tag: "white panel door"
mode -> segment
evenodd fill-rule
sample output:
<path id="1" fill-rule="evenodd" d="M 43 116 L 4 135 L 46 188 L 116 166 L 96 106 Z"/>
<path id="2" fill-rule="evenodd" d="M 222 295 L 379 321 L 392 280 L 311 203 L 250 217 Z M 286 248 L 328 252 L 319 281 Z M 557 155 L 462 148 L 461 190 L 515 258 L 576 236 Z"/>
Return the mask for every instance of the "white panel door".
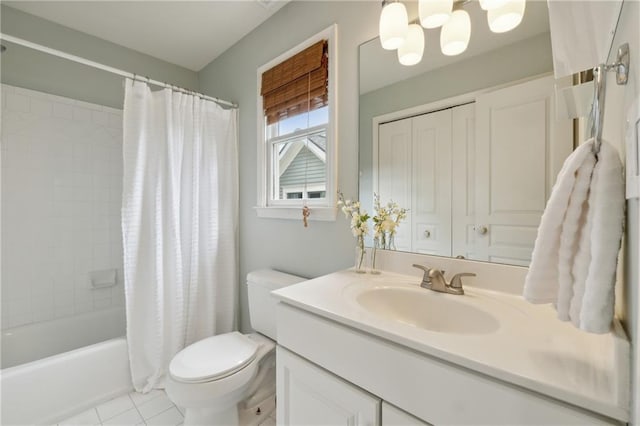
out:
<path id="1" fill-rule="evenodd" d="M 278 426 L 303 426 L 307 425 L 328 426 L 375 426 L 380 425 L 379 413 L 381 400 L 374 396 L 320 368 L 279 346 L 277 350 L 277 422 Z"/>
<path id="2" fill-rule="evenodd" d="M 377 191 L 383 204 L 391 200 L 396 202 L 402 207 L 411 209 L 411 156 L 412 122 L 410 118 L 382 124 L 379 127 L 378 145 L 377 184 Z M 412 213 L 410 209 L 407 217 L 397 230 L 395 238 L 395 245 L 398 250 L 411 251 L 410 226 Z"/>
<path id="3" fill-rule="evenodd" d="M 412 197 L 411 201 L 412 251 L 427 254 L 447 256 L 451 256 L 451 158 L 452 110 L 448 109 L 415 117 L 411 120 L 413 132 L 411 157 L 412 179 Z"/>
<path id="4" fill-rule="evenodd" d="M 479 96 L 476 103 L 476 225 L 475 229 L 476 247 L 475 259 L 503 263 L 529 265 L 539 222 L 557 174 L 564 160 L 572 150 L 571 120 L 556 121 L 554 107 L 554 78 L 549 76 Z"/>
<path id="5" fill-rule="evenodd" d="M 452 110 L 452 222 L 452 257 L 463 256 L 469 259 L 477 258 L 475 251 L 475 190 L 476 183 L 475 112 L 475 103 L 457 107 Z"/>

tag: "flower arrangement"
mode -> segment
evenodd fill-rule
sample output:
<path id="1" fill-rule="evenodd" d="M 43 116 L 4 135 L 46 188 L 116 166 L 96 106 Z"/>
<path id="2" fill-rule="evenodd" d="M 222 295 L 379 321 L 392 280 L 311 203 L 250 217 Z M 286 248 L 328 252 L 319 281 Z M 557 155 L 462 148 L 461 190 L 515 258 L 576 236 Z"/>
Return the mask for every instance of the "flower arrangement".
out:
<path id="1" fill-rule="evenodd" d="M 341 209 L 347 218 L 351 220 L 350 226 L 352 233 L 357 240 L 358 255 L 356 257 L 356 272 L 364 273 L 364 258 L 365 252 L 364 241 L 364 237 L 368 234 L 369 230 L 367 222 L 370 217 L 365 210 L 361 210 L 361 206 L 359 201 L 353 201 L 349 199 L 345 199 L 342 192 L 338 191 L 338 200 L 337 204 Z"/>
<path id="2" fill-rule="evenodd" d="M 378 248 L 395 249 L 394 238 L 397 229 L 400 225 L 401 221 L 406 218 L 408 210 L 399 206 L 396 202 L 390 201 L 385 205 L 381 205 L 379 195 L 374 193 L 374 209 L 376 214 L 373 218 L 374 241 Z"/>

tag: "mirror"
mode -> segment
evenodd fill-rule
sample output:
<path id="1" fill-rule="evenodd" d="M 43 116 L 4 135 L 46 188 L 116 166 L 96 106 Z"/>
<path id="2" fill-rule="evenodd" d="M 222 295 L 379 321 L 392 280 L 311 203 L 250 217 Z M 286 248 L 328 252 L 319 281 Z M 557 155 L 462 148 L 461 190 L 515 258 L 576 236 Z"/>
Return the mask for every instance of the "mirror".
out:
<path id="1" fill-rule="evenodd" d="M 573 148 L 573 127 L 571 119 L 556 120 L 552 58 L 547 5 L 543 2 L 528 0 L 522 24 L 510 32 L 498 34 L 490 32 L 487 23 L 487 15 L 475 1 L 455 5 L 465 9 L 471 16 L 471 37 L 467 50 L 458 56 L 448 57 L 441 54 L 439 42 L 440 28 L 425 30 L 425 51 L 420 64 L 408 67 L 399 64 L 396 51 L 383 50 L 377 38 L 362 44 L 359 49 L 360 79 L 359 112 L 359 155 L 360 173 L 359 198 L 364 208 L 373 216 L 373 194 L 378 193 L 383 204 L 392 199 L 410 212 L 398 228 L 394 243 L 398 250 L 528 266 L 541 215 L 560 167 Z M 410 18 L 417 16 L 417 3 L 406 2 Z"/>

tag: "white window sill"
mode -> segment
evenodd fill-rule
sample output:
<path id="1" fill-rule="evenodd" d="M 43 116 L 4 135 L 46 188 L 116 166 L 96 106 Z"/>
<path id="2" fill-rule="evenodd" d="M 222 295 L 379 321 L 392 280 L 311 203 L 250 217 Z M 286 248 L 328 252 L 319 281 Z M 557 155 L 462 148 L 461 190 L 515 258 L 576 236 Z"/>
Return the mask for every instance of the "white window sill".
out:
<path id="1" fill-rule="evenodd" d="M 302 221 L 303 218 L 302 213 L 302 207 L 298 206 L 293 207 L 255 207 L 258 217 L 263 218 L 291 219 Z M 333 207 L 317 207 L 309 206 L 310 212 L 308 219 L 310 221 L 336 221 L 337 208 Z"/>

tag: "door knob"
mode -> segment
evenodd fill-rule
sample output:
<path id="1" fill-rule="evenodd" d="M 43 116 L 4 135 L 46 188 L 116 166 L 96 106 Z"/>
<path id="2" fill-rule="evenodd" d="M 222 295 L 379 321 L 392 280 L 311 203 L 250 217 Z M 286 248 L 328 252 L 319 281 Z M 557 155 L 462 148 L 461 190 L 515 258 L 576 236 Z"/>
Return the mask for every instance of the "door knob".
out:
<path id="1" fill-rule="evenodd" d="M 487 234 L 488 230 L 488 228 L 487 227 L 483 225 L 483 226 L 476 227 L 477 232 L 481 235 L 483 235 Z"/>
<path id="2" fill-rule="evenodd" d="M 428 230 L 425 230 L 424 233 L 424 237 L 426 238 L 430 238 L 431 234 L 432 233 Z"/>

